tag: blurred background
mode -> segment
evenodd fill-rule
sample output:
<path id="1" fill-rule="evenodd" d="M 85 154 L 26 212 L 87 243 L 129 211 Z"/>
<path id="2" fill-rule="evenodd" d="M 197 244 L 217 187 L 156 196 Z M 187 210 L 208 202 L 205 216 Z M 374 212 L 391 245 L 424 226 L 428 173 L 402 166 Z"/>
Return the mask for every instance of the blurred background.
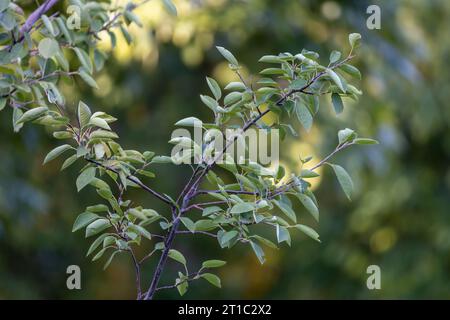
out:
<path id="1" fill-rule="evenodd" d="M 119 36 L 118 45 L 106 67 L 96 78 L 101 90 L 92 90 L 81 82 L 61 84 L 71 108 L 81 99 L 96 109 L 105 111 L 119 118 L 115 126 L 121 137 L 121 144 L 130 149 L 151 150 L 161 154 L 171 154 L 168 143 L 175 121 L 191 115 L 210 121 L 211 114 L 199 101 L 199 94 L 208 92 L 205 76 L 214 76 L 222 86 L 235 78 L 214 47 L 219 44 L 231 50 L 243 66 L 245 75 L 255 74 L 264 67 L 256 61 L 263 55 L 287 52 L 298 53 L 304 48 L 318 51 L 325 63 L 331 50 L 348 48 L 347 34 L 359 31 L 364 39 L 355 63 L 364 75 L 360 85 L 364 93 L 359 102 L 347 101 L 344 113 L 336 117 L 328 99 L 323 99 L 313 130 L 308 134 L 293 120 L 300 137 L 289 139 L 282 149 L 283 162 L 294 171 L 299 171 L 298 157 L 310 154 L 320 158 L 335 148 L 337 130 L 347 127 L 355 129 L 361 136 L 378 138 L 381 145 L 354 147 L 338 155 L 334 161 L 346 168 L 353 178 L 357 192 L 352 202 L 347 201 L 332 172 L 327 170 L 313 183 L 321 211 L 321 222 L 316 226 L 299 206 L 300 217 L 319 232 L 322 240 L 320 244 L 299 233 L 292 232 L 292 248 L 284 246 L 279 250 L 266 249 L 267 261 L 262 267 L 247 246 L 238 246 L 230 250 L 221 250 L 214 239 L 200 236 L 179 238 L 175 245 L 196 266 L 206 259 L 227 259 L 228 265 L 218 270 L 224 288 L 218 289 L 200 280 L 191 284 L 185 298 L 351 299 L 402 298 L 450 298 L 450 107 L 450 36 L 450 1 L 361 1 L 177 0 L 178 18 L 169 17 L 158 1 L 152 1 L 137 11 L 146 27 L 132 29 L 138 41 L 130 46 Z M 43 157 L 56 143 L 41 127 L 28 125 L 18 134 L 13 133 L 10 110 L 4 110 L 0 120 L 0 298 L 133 299 L 135 295 L 133 268 L 128 256 L 118 256 L 106 271 L 102 271 L 103 261 L 92 263 L 85 255 L 90 243 L 81 232 L 72 233 L 71 228 L 76 215 L 99 199 L 86 188 L 77 195 L 75 183 L 78 167 L 59 172 L 61 160 L 42 166 Z M 156 178 L 151 185 L 174 196 L 188 177 L 189 168 L 159 165 Z M 82 272 L 82 290 L 69 291 L 66 287 L 66 267 L 71 264 L 80 265 Z M 381 267 L 381 290 L 368 290 L 366 269 L 371 263 Z M 381 7 L 381 30 L 368 30 L 366 9 L 372 3 Z M 129 195 L 134 201 L 162 211 L 162 207 L 144 193 L 133 191 Z M 172 284 L 177 265 L 171 262 L 163 275 L 162 284 Z M 179 298 L 178 291 L 159 292 L 158 298 Z M 154 261 L 145 270 L 144 283 L 149 283 Z"/>

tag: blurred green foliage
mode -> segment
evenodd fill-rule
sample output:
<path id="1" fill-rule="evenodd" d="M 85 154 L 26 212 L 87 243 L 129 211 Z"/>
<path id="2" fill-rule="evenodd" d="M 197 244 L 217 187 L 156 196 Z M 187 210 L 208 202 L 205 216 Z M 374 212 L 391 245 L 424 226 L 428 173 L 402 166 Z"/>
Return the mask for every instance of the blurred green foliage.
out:
<path id="1" fill-rule="evenodd" d="M 168 155 L 171 126 L 179 119 L 193 114 L 207 120 L 208 110 L 201 105 L 198 94 L 208 92 L 205 76 L 212 75 L 222 84 L 232 77 L 213 45 L 228 47 L 246 68 L 247 76 L 261 67 L 253 63 L 262 55 L 281 51 L 300 52 L 304 47 L 323 53 L 322 59 L 328 59 L 326 52 L 347 42 L 348 32 L 362 33 L 363 43 L 357 61 L 364 79 L 361 84 L 364 94 L 358 103 L 347 103 L 347 111 L 335 118 L 330 101 L 322 101 L 315 127 L 309 135 L 298 125 L 299 137 L 282 150 L 283 161 L 291 165 L 314 150 L 319 158 L 333 150 L 332 140 L 323 138 L 345 127 L 353 128 L 363 136 L 372 136 L 381 142 L 379 146 L 347 150 L 334 161 L 343 165 L 352 176 L 358 191 L 349 204 L 328 168 L 321 180 L 316 182 L 316 194 L 321 203 L 320 244 L 298 234 L 293 237 L 292 247 L 267 252 L 267 262 L 263 267 L 246 247 L 231 251 L 219 250 L 217 242 L 208 238 L 179 238 L 176 246 L 199 265 L 204 258 L 217 258 L 229 261 L 221 271 L 222 290 L 194 282 L 186 298 L 450 298 L 450 166 L 450 109 L 447 105 L 450 95 L 449 67 L 450 39 L 447 34 L 450 22 L 450 3 L 446 1 L 326 1 L 214 0 L 194 1 L 176 0 L 179 16 L 176 20 L 165 14 L 158 4 L 150 3 L 137 12 L 145 24 L 145 29 L 135 31 L 139 42 L 129 48 L 123 39 L 119 39 L 119 49 L 96 79 L 103 90 L 92 90 L 80 82 L 67 84 L 62 88 L 74 108 L 80 98 L 120 118 L 115 127 L 124 146 L 135 149 L 148 149 Z M 10 110 L 4 110 L 0 121 L 0 298 L 132 298 L 134 294 L 134 277 L 131 262 L 125 257 L 119 258 L 104 272 L 101 263 L 91 263 L 84 255 L 89 244 L 80 233 L 70 233 L 74 217 L 96 199 L 85 190 L 75 195 L 76 168 L 60 174 L 58 161 L 42 166 L 42 160 L 55 143 L 40 127 L 26 125 L 20 134 L 13 134 Z M 162 165 L 156 187 L 163 191 L 174 195 L 186 180 L 188 172 L 180 168 Z M 66 290 L 66 267 L 72 264 L 80 265 L 82 272 L 82 291 Z M 372 264 L 380 265 L 382 275 L 382 290 L 369 291 L 366 286 L 366 267 Z M 381 7 L 381 30 L 367 30 L 366 25 L 366 7 L 375 3 Z M 137 202 L 159 209 L 159 204 L 141 193 L 133 191 L 130 196 Z M 176 262 L 166 269 L 162 285 L 174 277 Z M 158 298 L 178 298 L 178 293 L 174 290 L 160 294 Z M 151 265 L 144 272 L 147 284 L 153 270 Z"/>

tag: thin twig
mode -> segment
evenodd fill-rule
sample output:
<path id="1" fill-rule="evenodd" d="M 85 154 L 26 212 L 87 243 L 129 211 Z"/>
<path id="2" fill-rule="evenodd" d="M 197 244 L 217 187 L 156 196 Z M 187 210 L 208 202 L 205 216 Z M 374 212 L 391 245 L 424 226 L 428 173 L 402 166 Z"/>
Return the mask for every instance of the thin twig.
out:
<path id="1" fill-rule="evenodd" d="M 137 296 L 137 300 L 139 300 L 141 297 L 141 279 L 140 264 L 138 261 L 132 248 L 130 247 L 129 251 L 130 251 L 133 261 L 135 267 L 136 277 Z"/>
<path id="2" fill-rule="evenodd" d="M 258 195 L 259 193 L 255 191 L 256 192 L 251 191 L 237 190 L 199 190 L 197 191 L 197 195 L 199 195 L 213 193 L 218 193 L 225 192 L 229 194 L 233 194 L 248 195 Z"/>
<path id="3" fill-rule="evenodd" d="M 172 285 L 162 286 L 155 289 L 155 291 L 165 290 L 166 289 L 171 289 L 175 288 L 180 285 L 184 283 L 185 282 L 189 282 L 195 280 L 195 278 L 201 274 L 200 270 L 199 272 L 197 272 L 187 276 L 184 280 L 179 282 L 179 283 Z"/>
<path id="4" fill-rule="evenodd" d="M 154 254 L 157 250 L 155 249 L 153 249 L 150 253 L 143 257 L 139 262 L 139 264 L 142 264 L 144 262 Z"/>
<path id="5" fill-rule="evenodd" d="M 164 202 L 167 204 L 172 206 L 172 202 L 164 196 L 142 183 L 140 180 L 133 176 L 128 175 L 126 178 L 130 181 L 138 185 L 143 189 L 151 194 L 155 197 Z M 105 169 L 113 172 L 117 174 L 119 174 L 119 172 L 115 169 L 105 165 L 97 161 L 90 159 L 86 158 L 87 161 L 97 165 Z"/>
<path id="6" fill-rule="evenodd" d="M 326 163 L 327 159 L 328 160 L 334 155 L 338 152 L 354 144 L 353 142 L 349 143 L 345 143 L 341 145 L 340 145 L 332 152 L 327 156 L 321 160 L 321 161 L 311 168 L 309 170 L 313 171 L 321 166 Z"/>

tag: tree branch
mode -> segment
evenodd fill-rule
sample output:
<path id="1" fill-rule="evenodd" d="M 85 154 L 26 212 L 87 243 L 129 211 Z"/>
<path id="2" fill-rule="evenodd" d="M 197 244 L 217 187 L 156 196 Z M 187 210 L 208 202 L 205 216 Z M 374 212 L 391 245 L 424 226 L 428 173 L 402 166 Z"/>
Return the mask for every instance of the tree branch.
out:
<path id="1" fill-rule="evenodd" d="M 178 285 L 162 287 L 157 287 L 159 281 L 167 259 L 170 250 L 178 229 L 180 222 L 180 216 L 191 208 L 195 207 L 197 208 L 202 204 L 194 204 L 193 206 L 189 206 L 190 200 L 198 194 L 197 189 L 203 178 L 208 172 L 224 154 L 228 149 L 236 140 L 238 136 L 235 136 L 233 140 L 227 143 L 223 149 L 214 159 L 214 160 L 203 169 L 195 181 L 191 183 L 192 180 L 196 177 L 198 170 L 195 171 L 188 183 L 180 194 L 177 203 L 182 198 L 183 200 L 178 215 L 174 220 L 171 228 L 166 238 L 165 247 L 158 263 L 149 288 L 144 297 L 145 300 L 151 300 L 157 290 L 176 287 Z M 306 85 L 299 89 L 291 90 L 278 99 L 275 103 L 275 105 L 280 106 L 292 95 L 299 92 L 307 94 L 310 94 L 304 91 L 309 88 L 312 84 L 322 77 L 326 72 L 322 71 L 312 78 Z M 271 112 L 269 108 L 264 111 L 259 113 L 256 117 L 246 122 L 242 129 L 242 133 L 246 132 L 249 128 L 255 124 L 268 113 Z M 330 68 L 332 69 L 338 67 L 353 57 L 349 55 L 348 57 Z M 176 208 L 172 206 L 172 213 L 175 214 Z"/>
<path id="2" fill-rule="evenodd" d="M 146 300 L 151 300 L 155 293 L 163 270 L 168 257 L 168 254 L 170 250 L 180 223 L 179 216 L 174 221 L 165 241 L 165 246 L 162 253 L 159 261 L 156 267 L 150 286 L 143 299 Z M 172 208 L 173 213 L 177 209 Z"/>
<path id="3" fill-rule="evenodd" d="M 36 9 L 33 13 L 31 13 L 25 22 L 20 29 L 21 38 L 25 32 L 26 34 L 40 18 L 43 14 L 44 14 L 56 4 L 59 0 L 46 0 L 43 4 Z"/>
<path id="4" fill-rule="evenodd" d="M 135 268 L 136 276 L 137 297 L 137 299 L 138 301 L 141 297 L 141 280 L 140 263 L 137 259 L 132 248 L 129 249 L 129 250 L 131 254 Z"/>

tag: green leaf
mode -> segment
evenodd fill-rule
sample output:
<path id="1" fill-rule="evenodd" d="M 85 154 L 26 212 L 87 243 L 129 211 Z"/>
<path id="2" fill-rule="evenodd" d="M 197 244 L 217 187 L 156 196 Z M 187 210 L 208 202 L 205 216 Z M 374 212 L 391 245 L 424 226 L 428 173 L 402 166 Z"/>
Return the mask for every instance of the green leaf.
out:
<path id="1" fill-rule="evenodd" d="M 358 95 L 362 95 L 363 92 L 362 91 L 358 89 L 354 86 L 350 84 L 347 84 L 347 87 L 348 93 L 352 99 L 355 99 Z"/>
<path id="2" fill-rule="evenodd" d="M 234 91 L 235 92 L 231 92 L 224 97 L 224 101 L 223 101 L 225 105 L 230 105 L 234 103 L 239 101 L 242 97 L 242 94 L 243 93 Z"/>
<path id="3" fill-rule="evenodd" d="M 75 154 L 71 156 L 64 161 L 62 165 L 60 171 L 61 169 L 61 171 L 65 169 L 74 163 L 78 158 L 76 154 Z"/>
<path id="4" fill-rule="evenodd" d="M 250 241 L 250 244 L 254 252 L 258 259 L 261 264 L 264 264 L 265 260 L 265 255 L 263 250 L 258 244 L 253 241 Z"/>
<path id="5" fill-rule="evenodd" d="M 202 263 L 202 268 L 215 268 L 224 266 L 226 263 L 226 261 L 218 260 L 207 260 Z"/>
<path id="6" fill-rule="evenodd" d="M 226 246 L 230 241 L 238 235 L 238 232 L 235 230 L 230 230 L 232 231 L 225 232 L 220 239 L 220 242 L 222 246 Z"/>
<path id="7" fill-rule="evenodd" d="M 178 251 L 174 249 L 170 249 L 169 254 L 168 252 L 168 257 L 169 257 L 174 260 L 184 265 L 186 265 L 186 260 L 184 256 Z"/>
<path id="8" fill-rule="evenodd" d="M 313 121 L 313 118 L 309 110 L 304 104 L 297 100 L 295 104 L 295 109 L 297 118 L 299 122 L 300 122 L 307 132 L 311 129 Z"/>
<path id="9" fill-rule="evenodd" d="M 271 241 L 258 235 L 253 235 L 249 237 L 257 240 L 263 244 L 273 249 L 278 249 L 277 245 Z"/>
<path id="10" fill-rule="evenodd" d="M 59 146 L 50 151 L 46 156 L 43 162 L 43 164 L 45 164 L 54 159 L 63 153 L 68 150 L 73 149 L 73 147 L 67 144 L 65 144 L 60 146 Z"/>
<path id="11" fill-rule="evenodd" d="M 314 178 L 319 176 L 320 175 L 315 172 L 307 169 L 302 169 L 300 175 L 300 177 L 305 178 Z"/>
<path id="12" fill-rule="evenodd" d="M 93 181 L 95 177 L 96 169 L 95 167 L 89 167 L 83 171 L 77 178 L 76 181 L 77 190 L 78 192 L 82 190 L 85 186 L 89 184 Z"/>
<path id="13" fill-rule="evenodd" d="M 193 127 L 197 127 L 201 128 L 202 126 L 202 121 L 199 119 L 195 117 L 187 117 L 175 123 L 176 126 L 182 126 Z"/>
<path id="14" fill-rule="evenodd" d="M 138 169 L 140 170 L 137 170 L 137 173 L 141 175 L 145 176 L 149 178 L 154 178 L 155 176 L 156 175 L 152 172 L 147 170 Z"/>
<path id="15" fill-rule="evenodd" d="M 131 11 L 126 10 L 124 13 L 125 17 L 129 20 L 127 21 L 134 22 L 137 26 L 141 27 L 143 26 L 142 23 L 138 17 Z"/>
<path id="16" fill-rule="evenodd" d="M 12 120 L 13 124 L 14 132 L 19 132 L 22 127 L 23 127 L 23 123 L 18 124 L 17 121 L 23 114 L 22 110 L 21 110 L 18 108 L 13 108 L 13 118 Z"/>
<path id="17" fill-rule="evenodd" d="M 164 156 L 155 156 L 151 161 L 151 163 L 158 163 L 162 164 L 167 163 L 173 163 L 172 159 L 170 158 L 172 157 Z"/>
<path id="18" fill-rule="evenodd" d="M 341 53 L 339 51 L 333 50 L 330 55 L 330 63 L 334 63 L 338 61 L 341 57 Z"/>
<path id="19" fill-rule="evenodd" d="M 145 151 L 143 154 L 144 159 L 147 161 L 149 161 L 154 157 L 155 153 L 156 152 L 149 151 Z"/>
<path id="20" fill-rule="evenodd" d="M 165 8 L 171 15 L 176 16 L 177 16 L 177 10 L 175 6 L 171 0 L 163 0 L 163 4 Z"/>
<path id="21" fill-rule="evenodd" d="M 237 60 L 230 51 L 220 46 L 216 46 L 217 49 L 221 54 L 229 63 L 235 67 L 236 67 L 239 65 Z"/>
<path id="22" fill-rule="evenodd" d="M 94 252 L 96 250 L 106 237 L 110 236 L 110 234 L 109 233 L 106 233 L 102 234 L 98 237 L 93 242 L 89 248 L 87 253 L 86 256 L 88 256 Z"/>
<path id="23" fill-rule="evenodd" d="M 98 205 L 88 206 L 86 209 L 87 211 L 92 212 L 108 212 L 108 210 L 109 210 L 107 206 L 103 204 L 96 204 Z"/>
<path id="24" fill-rule="evenodd" d="M 230 213 L 233 214 L 239 214 L 247 212 L 252 211 L 254 210 L 254 206 L 253 203 L 249 203 L 245 202 L 247 203 L 240 203 L 236 204 L 231 208 Z"/>
<path id="25" fill-rule="evenodd" d="M 301 89 L 302 88 L 306 85 L 307 81 L 305 79 L 301 78 L 297 78 L 290 83 L 289 88 L 295 90 Z"/>
<path id="26" fill-rule="evenodd" d="M 103 241 L 103 247 L 111 246 L 112 245 L 116 243 L 117 238 L 114 236 L 107 236 L 109 237 L 105 237 Z"/>
<path id="27" fill-rule="evenodd" d="M 260 71 L 260 74 L 265 75 L 282 75 L 286 74 L 286 71 L 280 68 L 267 68 Z"/>
<path id="28" fill-rule="evenodd" d="M 345 90 L 342 83 L 340 78 L 337 73 L 332 70 L 333 69 L 328 68 L 327 67 L 326 72 L 328 75 L 339 88 L 342 92 L 345 92 Z"/>
<path id="29" fill-rule="evenodd" d="M 59 46 L 57 41 L 53 39 L 49 38 L 44 38 L 39 42 L 38 49 L 39 53 L 44 59 L 48 59 L 54 56 L 59 50 Z"/>
<path id="30" fill-rule="evenodd" d="M 111 130 L 110 126 L 108 124 L 104 119 L 97 117 L 91 117 L 89 121 L 89 124 L 95 126 L 96 126 L 103 129 L 110 130 Z"/>
<path id="31" fill-rule="evenodd" d="M 300 224 L 298 224 L 294 226 L 294 227 L 306 234 L 306 235 L 319 242 L 321 242 L 319 238 L 319 234 L 313 229 L 308 226 Z"/>
<path id="32" fill-rule="evenodd" d="M 131 35 L 127 29 L 126 29 L 122 23 L 121 25 L 120 23 L 119 28 L 122 34 L 128 45 L 130 45 L 132 43 L 133 39 Z"/>
<path id="33" fill-rule="evenodd" d="M 287 217 L 294 222 L 298 221 L 295 213 L 291 207 L 285 203 L 277 200 L 272 200 L 272 201 Z"/>
<path id="34" fill-rule="evenodd" d="M 257 94 L 260 96 L 269 96 L 275 94 L 277 94 L 279 91 L 279 89 L 271 87 L 262 87 L 257 90 Z"/>
<path id="35" fill-rule="evenodd" d="M 4 109 L 6 105 L 7 102 L 7 98 L 1 97 L 0 98 L 0 111 Z"/>
<path id="36" fill-rule="evenodd" d="M 56 36 L 55 30 L 52 23 L 49 18 L 49 17 L 44 14 L 42 16 L 41 14 L 41 19 L 44 24 L 46 28 L 50 33 L 52 36 Z"/>
<path id="37" fill-rule="evenodd" d="M 2 0 L 4 1 L 0 2 L 0 12 L 2 12 L 7 9 L 10 4 L 10 0 Z"/>
<path id="38" fill-rule="evenodd" d="M 55 84 L 51 82 L 47 82 L 41 81 L 39 83 L 43 89 L 44 89 L 47 96 L 48 101 L 51 103 L 55 103 L 59 105 L 63 105 L 64 103 L 64 98 L 59 91 Z"/>
<path id="39" fill-rule="evenodd" d="M 264 86 L 271 86 L 278 87 L 278 83 L 272 79 L 270 78 L 263 78 L 259 80 L 258 81 L 257 83 Z"/>
<path id="40" fill-rule="evenodd" d="M 117 238 L 114 236 L 108 236 L 104 238 L 103 243 L 103 247 L 106 247 L 116 244 Z"/>
<path id="41" fill-rule="evenodd" d="M 194 232 L 195 230 L 195 225 L 194 223 L 190 218 L 186 217 L 181 217 L 180 219 L 183 224 L 190 232 Z"/>
<path id="42" fill-rule="evenodd" d="M 316 205 L 312 199 L 308 196 L 304 194 L 300 193 L 298 193 L 295 195 L 307 210 L 314 218 L 317 221 L 319 221 L 319 211 Z"/>
<path id="43" fill-rule="evenodd" d="M 37 107 L 26 111 L 16 122 L 16 124 L 19 124 L 34 120 L 47 113 L 48 109 L 48 107 Z"/>
<path id="44" fill-rule="evenodd" d="M 101 197 L 109 201 L 113 201 L 115 200 L 113 195 L 111 191 L 108 189 L 101 189 L 97 190 L 97 192 Z"/>
<path id="45" fill-rule="evenodd" d="M 10 11 L 5 11 L 7 12 L 2 12 L 0 15 L 0 25 L 7 31 L 11 31 L 17 26 L 17 22 L 12 12 Z"/>
<path id="46" fill-rule="evenodd" d="M 230 82 L 225 88 L 225 90 L 238 91 L 242 91 L 246 90 L 246 87 L 244 83 L 240 82 Z"/>
<path id="47" fill-rule="evenodd" d="M 96 82 L 88 73 L 84 68 L 80 68 L 78 73 L 81 78 L 82 78 L 85 83 L 92 87 L 96 89 L 100 89 L 99 88 Z"/>
<path id="48" fill-rule="evenodd" d="M 218 224 L 208 219 L 202 219 L 204 220 L 199 220 L 195 222 L 195 230 L 198 231 L 208 231 L 213 230 L 218 227 Z"/>
<path id="49" fill-rule="evenodd" d="M 178 278 L 177 277 L 176 282 L 177 286 L 176 287 L 180 295 L 181 296 L 182 296 L 187 292 L 188 288 L 188 282 L 184 276 L 183 280 L 182 280 Z"/>
<path id="50" fill-rule="evenodd" d="M 200 97 L 203 103 L 209 108 L 216 113 L 218 105 L 217 101 L 212 98 L 208 96 L 202 95 L 200 95 Z"/>
<path id="51" fill-rule="evenodd" d="M 151 240 L 151 233 L 148 231 L 143 227 L 139 225 L 133 225 L 128 228 L 132 230 L 137 232 L 136 233 L 148 239 L 149 240 Z"/>
<path id="52" fill-rule="evenodd" d="M 64 20 L 60 17 L 57 17 L 56 20 L 57 24 L 59 28 L 62 32 L 64 35 L 66 39 L 69 43 L 73 43 L 71 42 L 73 41 L 70 33 L 66 26 L 66 24 Z"/>
<path id="53" fill-rule="evenodd" d="M 216 100 L 219 100 L 221 97 L 221 90 L 218 84 L 213 78 L 207 77 L 206 78 L 208 85 Z"/>
<path id="54" fill-rule="evenodd" d="M 209 273 L 204 273 L 199 276 L 203 278 L 213 285 L 219 288 L 221 288 L 221 281 L 219 277 L 213 274 Z"/>
<path id="55" fill-rule="evenodd" d="M 343 129 L 338 132 L 338 136 L 339 144 L 343 144 L 344 143 L 353 141 L 356 137 L 356 134 L 354 130 L 347 128 Z"/>
<path id="56" fill-rule="evenodd" d="M 106 247 L 102 249 L 93 257 L 92 261 L 95 261 L 101 258 L 106 251 L 110 248 L 112 247 Z"/>
<path id="57" fill-rule="evenodd" d="M 342 188 L 348 199 L 351 200 L 351 197 L 353 193 L 354 188 L 352 179 L 351 178 L 344 168 L 338 165 L 333 164 L 329 164 L 333 169 Z"/>
<path id="58" fill-rule="evenodd" d="M 105 219 L 101 218 L 103 219 L 98 219 L 88 225 L 86 229 L 86 238 L 89 237 L 90 237 L 99 233 L 111 226 L 109 220 Z"/>
<path id="59" fill-rule="evenodd" d="M 53 137 L 57 139 L 67 139 L 72 138 L 72 133 L 67 131 L 57 131 L 53 132 Z"/>
<path id="60" fill-rule="evenodd" d="M 117 134 L 113 132 L 99 129 L 91 133 L 90 136 L 91 139 L 111 139 L 118 138 Z"/>
<path id="61" fill-rule="evenodd" d="M 350 75 L 359 79 L 361 79 L 361 74 L 359 70 L 355 67 L 351 65 L 347 64 L 343 64 L 338 68 Z"/>
<path id="62" fill-rule="evenodd" d="M 120 250 L 117 250 L 113 252 L 108 259 L 104 265 L 103 270 L 105 270 L 109 266 L 116 254 L 120 252 Z"/>
<path id="63" fill-rule="evenodd" d="M 207 216 L 212 214 L 215 213 L 222 211 L 222 208 L 221 208 L 217 206 L 210 206 L 212 207 L 207 207 L 203 209 L 202 216 Z"/>
<path id="64" fill-rule="evenodd" d="M 353 33 L 349 34 L 349 43 L 353 50 L 353 48 L 357 48 L 359 46 L 361 38 L 361 35 L 358 33 Z"/>
<path id="65" fill-rule="evenodd" d="M 89 212 L 85 212 L 78 215 L 73 225 L 72 232 L 74 232 L 84 227 L 90 223 L 100 217 L 96 214 Z"/>
<path id="66" fill-rule="evenodd" d="M 291 240 L 290 235 L 288 229 L 277 224 L 276 227 L 276 231 L 277 239 L 278 243 L 287 242 L 287 243 L 290 247 L 291 243 Z"/>
<path id="67" fill-rule="evenodd" d="M 258 60 L 258 62 L 269 63 L 273 63 L 280 64 L 284 61 L 281 58 L 275 55 L 266 55 L 262 57 Z"/>
<path id="68" fill-rule="evenodd" d="M 105 189 L 110 190 L 110 188 L 108 184 L 102 180 L 97 178 L 95 178 L 90 182 L 90 186 L 91 185 L 98 189 Z"/>
<path id="69" fill-rule="evenodd" d="M 356 144 L 367 145 L 375 144 L 379 144 L 380 143 L 376 140 L 368 138 L 357 138 L 352 141 Z"/>
<path id="70" fill-rule="evenodd" d="M 74 50 L 76 54 L 78 59 L 83 67 L 86 69 L 89 74 L 92 74 L 93 70 L 93 66 L 90 58 L 88 54 L 84 50 L 77 47 L 76 47 L 72 50 Z"/>
<path id="71" fill-rule="evenodd" d="M 337 93 L 332 93 L 331 97 L 333 106 L 336 113 L 336 114 L 340 114 L 343 111 L 344 107 L 342 100 L 339 94 Z"/>
<path id="72" fill-rule="evenodd" d="M 105 147 L 102 143 L 99 143 L 94 145 L 94 150 L 96 159 L 102 159 L 106 152 Z"/>
<path id="73" fill-rule="evenodd" d="M 79 123 L 81 127 L 83 127 L 88 124 L 92 114 L 90 109 L 84 102 L 80 100 L 78 105 L 77 114 Z"/>

